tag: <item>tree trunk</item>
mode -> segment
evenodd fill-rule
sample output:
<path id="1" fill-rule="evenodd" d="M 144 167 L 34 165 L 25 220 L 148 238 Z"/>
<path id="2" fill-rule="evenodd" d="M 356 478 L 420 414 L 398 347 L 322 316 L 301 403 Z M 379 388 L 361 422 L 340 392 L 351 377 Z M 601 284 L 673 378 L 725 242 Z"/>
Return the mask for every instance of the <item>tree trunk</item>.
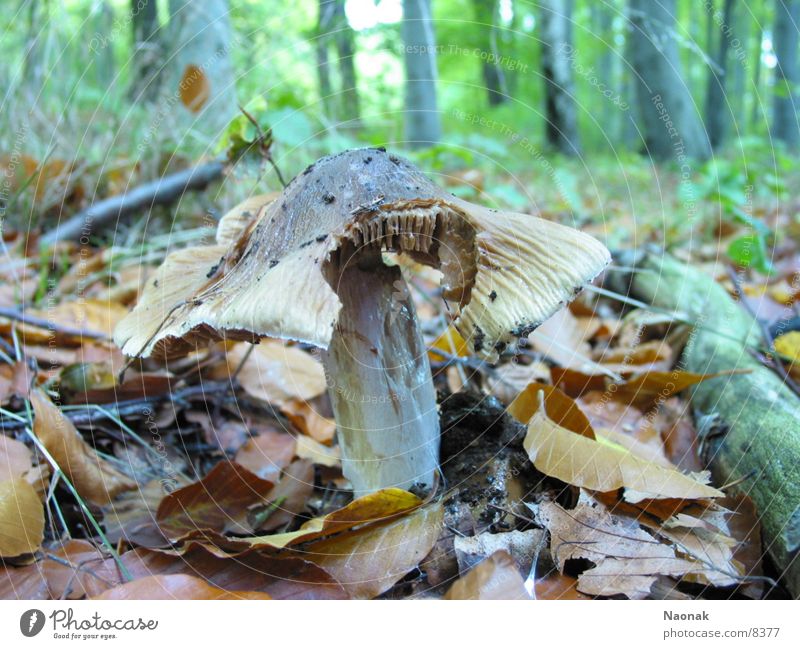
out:
<path id="1" fill-rule="evenodd" d="M 170 82 L 164 90 L 168 102 L 174 103 L 174 97 L 181 96 L 181 107 L 176 106 L 175 111 L 187 128 L 213 141 L 217 139 L 237 110 L 234 69 L 231 61 L 232 33 L 229 21 L 229 9 L 227 0 L 170 0 L 170 27 L 172 51 Z M 197 100 L 188 104 L 184 97 L 196 95 Z"/>
<path id="2" fill-rule="evenodd" d="M 540 4 L 542 43 L 541 59 L 543 76 L 545 81 L 546 141 L 557 150 L 568 155 L 576 155 L 580 149 L 577 123 L 577 113 L 574 97 L 573 78 L 571 62 L 567 54 L 572 51 L 572 30 L 571 17 L 573 0 L 543 0 Z"/>
<path id="3" fill-rule="evenodd" d="M 782 580 L 794 598 L 800 597 L 800 429 L 800 401 L 775 373 L 756 360 L 749 352 L 748 346 L 762 344 L 758 324 L 708 275 L 657 252 L 635 259 L 620 260 L 638 270 L 630 278 L 630 294 L 658 307 L 687 314 L 696 326 L 682 356 L 682 369 L 699 373 L 712 373 L 740 369 L 749 371 L 702 382 L 692 390 L 691 401 L 695 413 L 717 416 L 714 430 L 706 438 L 710 465 L 718 484 L 733 484 L 753 499 L 763 531 L 764 547 L 774 561 Z"/>
<path id="4" fill-rule="evenodd" d="M 438 142 L 441 134 L 440 116 L 437 108 L 436 85 L 437 76 L 436 47 L 430 0 L 403 0 L 403 12 L 402 31 L 406 77 L 405 105 L 406 109 L 405 129 L 407 142 L 411 147 L 418 148 L 429 146 Z"/>
<path id="5" fill-rule="evenodd" d="M 109 51 L 103 55 L 97 55 L 93 56 L 95 80 L 99 88 L 108 89 L 113 82 L 115 74 L 115 69 L 113 51 Z M 109 1 L 104 1 L 100 3 L 94 19 L 94 33 L 101 34 L 106 34 L 110 33 L 114 25 L 114 10 Z"/>
<path id="6" fill-rule="evenodd" d="M 131 90 L 132 100 L 137 101 L 152 101 L 156 99 L 159 91 L 157 79 L 159 67 L 163 54 L 158 32 L 159 26 L 156 0 L 131 0 L 131 10 L 133 33 L 133 82 Z"/>
<path id="7" fill-rule="evenodd" d="M 593 35 L 600 43 L 601 52 L 596 61 L 597 79 L 609 89 L 617 89 L 615 70 L 613 19 L 612 7 L 602 3 L 590 4 L 590 15 Z M 613 142 L 620 142 L 622 134 L 622 122 L 617 123 L 617 112 L 626 112 L 621 110 L 605 111 L 595 117 L 605 132 L 606 136 Z"/>
<path id="8" fill-rule="evenodd" d="M 708 75 L 705 112 L 706 116 L 706 128 L 710 144 L 714 149 L 722 144 L 730 112 L 730 107 L 726 105 L 726 87 L 729 68 L 728 61 L 728 52 L 733 32 L 733 0 L 725 0 L 720 23 L 714 9 L 709 14 L 709 21 L 718 28 L 711 33 L 717 35 L 718 43 L 714 59 L 717 69 L 710 66 Z"/>
<path id="9" fill-rule="evenodd" d="M 347 20 L 344 0 L 332 0 L 334 6 L 333 23 L 335 47 L 337 51 L 341 84 L 340 93 L 341 121 L 358 122 L 360 114 L 359 99 L 357 88 L 357 81 L 354 62 L 355 51 L 354 38 L 354 33 Z"/>
<path id="10" fill-rule="evenodd" d="M 485 54 L 482 63 L 482 75 L 488 95 L 488 102 L 490 106 L 496 106 L 508 101 L 508 90 L 505 77 L 505 72 L 502 66 L 498 64 L 500 56 L 497 44 L 497 31 L 495 26 L 498 7 L 497 0 L 473 0 L 476 20 L 479 24 L 481 37 L 481 49 Z"/>
<path id="11" fill-rule="evenodd" d="M 704 159 L 710 155 L 710 145 L 687 85 L 684 81 L 675 35 L 675 0 L 630 0 L 630 10 L 633 66 L 638 77 L 637 96 L 647 150 L 652 157 L 663 160 L 674 158 L 681 165 L 686 157 Z"/>
<path id="12" fill-rule="evenodd" d="M 800 81 L 800 65 L 798 65 L 798 25 L 800 25 L 800 0 L 776 0 L 773 44 L 777 61 L 775 72 L 772 131 L 773 136 L 791 148 L 800 147 L 800 126 L 796 109 L 798 98 L 795 87 Z"/>
<path id="13" fill-rule="evenodd" d="M 333 3 L 329 0 L 319 0 L 318 24 L 317 29 L 316 44 L 317 70 L 320 96 L 325 113 L 330 117 L 335 117 L 335 112 L 333 104 L 333 90 L 330 77 L 329 45 L 331 28 L 333 23 Z"/>

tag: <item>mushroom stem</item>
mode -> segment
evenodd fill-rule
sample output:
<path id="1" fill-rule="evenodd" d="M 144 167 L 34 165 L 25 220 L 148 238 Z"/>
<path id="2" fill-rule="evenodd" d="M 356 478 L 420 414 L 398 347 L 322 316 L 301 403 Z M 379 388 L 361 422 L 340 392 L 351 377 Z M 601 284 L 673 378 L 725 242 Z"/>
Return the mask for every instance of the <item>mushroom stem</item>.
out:
<path id="1" fill-rule="evenodd" d="M 377 267 L 364 271 L 354 264 L 346 266 L 339 274 L 333 285 L 342 305 L 331 342 L 323 357 L 342 453 L 343 473 L 350 481 L 357 495 L 388 487 L 429 489 L 434 483 L 439 453 L 439 421 L 429 362 L 411 298 L 399 268 L 386 266 L 379 262 Z"/>

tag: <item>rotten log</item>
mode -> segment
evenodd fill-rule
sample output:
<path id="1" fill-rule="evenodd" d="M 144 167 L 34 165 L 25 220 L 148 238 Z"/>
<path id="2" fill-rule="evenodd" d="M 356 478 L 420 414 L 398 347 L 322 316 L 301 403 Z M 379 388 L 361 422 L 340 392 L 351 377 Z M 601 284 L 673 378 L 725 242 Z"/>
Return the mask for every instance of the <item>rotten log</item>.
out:
<path id="1" fill-rule="evenodd" d="M 660 252 L 647 252 L 624 262 L 636 269 L 628 278 L 631 295 L 654 306 L 683 313 L 695 325 L 682 355 L 681 368 L 691 372 L 706 373 L 745 369 L 749 371 L 698 385 L 691 391 L 691 403 L 696 414 L 717 416 L 716 434 L 707 436 L 708 461 L 717 484 L 739 483 L 733 488 L 753 498 L 761 522 L 765 549 L 778 569 L 781 579 L 794 598 L 800 597 L 800 483 L 800 400 L 776 373 L 757 359 L 752 350 L 765 347 L 761 325 L 711 277 Z"/>
<path id="2" fill-rule="evenodd" d="M 201 190 L 214 181 L 222 177 L 225 164 L 219 161 L 211 161 L 163 177 L 144 184 L 125 193 L 99 201 L 62 223 L 40 238 L 41 243 L 46 246 L 51 246 L 60 241 L 79 240 L 83 242 L 101 226 L 111 222 L 116 222 L 132 214 L 140 212 L 158 205 L 168 205 L 181 197 L 185 192 Z"/>

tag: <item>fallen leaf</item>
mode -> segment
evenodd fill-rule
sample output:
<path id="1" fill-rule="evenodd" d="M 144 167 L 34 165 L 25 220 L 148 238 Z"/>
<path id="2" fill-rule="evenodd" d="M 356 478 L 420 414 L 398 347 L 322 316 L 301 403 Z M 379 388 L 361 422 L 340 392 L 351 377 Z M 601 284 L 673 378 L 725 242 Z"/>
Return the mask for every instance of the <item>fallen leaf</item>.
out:
<path id="1" fill-rule="evenodd" d="M 196 530 L 210 530 L 220 532 L 226 529 L 234 529 L 239 533 L 246 532 L 247 510 L 254 505 L 266 503 L 268 495 L 274 486 L 273 482 L 262 479 L 243 467 L 228 461 L 221 461 L 202 479 L 167 495 L 161 500 L 156 516 L 160 528 L 170 539 L 175 540 Z"/>
<path id="2" fill-rule="evenodd" d="M 280 473 L 292 460 L 295 456 L 297 445 L 295 438 L 290 434 L 278 431 L 266 430 L 256 436 L 249 439 L 237 452 L 235 456 L 235 461 L 263 479 L 275 479 Z"/>
<path id="3" fill-rule="evenodd" d="M 27 309 L 26 314 L 43 319 L 65 328 L 87 331 L 102 334 L 110 339 L 115 327 L 128 314 L 128 309 L 121 304 L 93 299 L 83 299 L 72 301 L 62 302 L 48 309 Z M 53 342 L 59 345 L 76 345 L 87 341 L 82 336 L 27 324 L 19 323 L 18 330 L 26 344 L 47 344 Z"/>
<path id="4" fill-rule="evenodd" d="M 535 600 L 589 600 L 593 599 L 581 593 L 577 590 L 577 579 L 554 571 L 549 574 L 534 581 Z"/>
<path id="5" fill-rule="evenodd" d="M 470 355 L 470 350 L 468 345 L 459 332 L 450 324 L 430 345 L 428 353 L 430 361 L 440 362 L 448 360 L 448 356 L 467 357 Z M 437 353 L 436 350 L 444 352 L 447 356 Z"/>
<path id="6" fill-rule="evenodd" d="M 39 565 L 35 563 L 26 566 L 16 567 L 0 564 L 0 600 L 38 600 L 49 599 L 49 593 Z"/>
<path id="7" fill-rule="evenodd" d="M 108 590 L 93 598 L 99 600 L 255 600 L 267 600 L 272 598 L 264 593 L 253 591 L 228 591 L 213 587 L 200 578 L 184 574 L 173 574 L 171 575 L 153 575 L 134 580 Z"/>
<path id="8" fill-rule="evenodd" d="M 358 599 L 371 599 L 383 593 L 417 566 L 430 552 L 439 536 L 443 521 L 443 511 L 440 504 L 433 504 L 391 521 L 360 529 L 312 544 L 305 549 L 303 556 L 322 568 L 342 585 L 351 597 Z"/>
<path id="9" fill-rule="evenodd" d="M 116 575 L 117 571 L 106 563 L 107 556 L 88 541 L 73 539 L 66 542 L 58 549 L 49 551 L 39 565 L 47 584 L 52 599 L 78 599 L 105 591 L 117 584 Z"/>
<path id="10" fill-rule="evenodd" d="M 544 532 L 538 528 L 523 531 L 517 530 L 497 533 L 483 532 L 473 536 L 455 536 L 453 544 L 459 568 L 459 572 L 463 574 L 485 559 L 500 551 L 506 552 L 511 555 L 520 571 L 524 574 L 528 574 L 544 541 Z"/>
<path id="11" fill-rule="evenodd" d="M 136 489 L 122 493 L 108 506 L 103 510 L 106 535 L 111 543 L 117 544 L 122 539 L 131 544 L 149 547 L 160 547 L 169 544 L 156 519 L 156 512 L 161 501 L 168 492 L 167 488 L 170 484 L 154 479 Z"/>
<path id="12" fill-rule="evenodd" d="M 52 456 L 57 465 L 54 469 L 60 469 L 70 480 L 81 497 L 96 505 L 107 505 L 119 493 L 136 488 L 136 483 L 101 458 L 82 438 L 73 424 L 50 400 L 42 391 L 36 390 L 31 393 L 31 403 L 35 414 L 34 433 Z"/>
<path id="13" fill-rule="evenodd" d="M 200 67 L 193 64 L 188 64 L 185 68 L 179 86 L 179 93 L 182 104 L 189 110 L 194 113 L 199 112 L 208 100 L 211 92 L 210 82 Z"/>
<path id="14" fill-rule="evenodd" d="M 9 558 L 36 552 L 40 546 L 43 539 L 45 521 L 42 503 L 39 496 L 31 485 L 23 479 L 18 478 L 0 482 L 0 557 Z"/>
<path id="15" fill-rule="evenodd" d="M 511 362 L 500 366 L 491 374 L 486 379 L 490 394 L 496 396 L 502 403 L 509 404 L 532 382 L 542 383 L 550 379 L 550 368 L 544 363 L 536 362 L 526 365 Z"/>
<path id="16" fill-rule="evenodd" d="M 558 388 L 539 383 L 531 383 L 514 400 L 509 407 L 507 412 L 523 424 L 528 423 L 540 407 L 539 392 L 543 394 L 546 416 L 552 421 L 573 432 L 591 439 L 595 437 L 592 427 L 588 419 L 575 402 Z"/>
<path id="17" fill-rule="evenodd" d="M 296 438 L 296 454 L 298 458 L 309 460 L 316 464 L 328 467 L 337 467 L 341 466 L 341 453 L 339 447 L 330 447 L 323 444 L 308 436 L 300 436 Z"/>
<path id="18" fill-rule="evenodd" d="M 647 412 L 670 397 L 694 385 L 707 380 L 724 376 L 729 376 L 730 372 L 706 374 L 698 374 L 677 370 L 670 372 L 648 372 L 620 384 L 616 384 L 616 390 L 611 391 L 612 399 L 636 407 L 643 412 Z"/>
<path id="19" fill-rule="evenodd" d="M 645 498 L 669 498 L 692 499 L 722 497 L 721 492 L 675 470 L 669 469 L 637 456 L 616 444 L 601 440 L 594 440 L 577 434 L 554 423 L 541 407 L 530 420 L 524 446 L 531 460 L 539 471 L 569 484 L 601 492 L 610 492 L 622 488 L 626 488 L 626 499 L 630 502 L 637 502 Z M 540 393 L 540 400 L 544 402 L 544 394 Z"/>
<path id="20" fill-rule="evenodd" d="M 496 552 L 478 564 L 466 575 L 456 580 L 445 595 L 443 599 L 450 600 L 526 600 L 531 599 L 525 588 L 524 582 L 514 561 L 508 553 L 502 550 Z"/>

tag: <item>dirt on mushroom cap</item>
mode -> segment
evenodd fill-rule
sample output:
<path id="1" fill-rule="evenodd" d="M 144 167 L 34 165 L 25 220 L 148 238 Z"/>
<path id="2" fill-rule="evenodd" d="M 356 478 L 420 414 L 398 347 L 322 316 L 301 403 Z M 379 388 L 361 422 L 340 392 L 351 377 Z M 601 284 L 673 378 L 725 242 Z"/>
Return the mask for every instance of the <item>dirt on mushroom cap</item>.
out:
<path id="1" fill-rule="evenodd" d="M 443 294 L 454 313 L 455 325 L 477 354 L 492 359 L 509 344 L 526 334 L 569 300 L 609 263 L 609 253 L 599 241 L 574 229 L 528 215 L 493 210 L 458 199 L 436 185 L 411 163 L 382 149 L 358 149 L 322 158 L 296 177 L 275 200 L 265 202 L 248 225 L 237 207 L 219 225 L 224 234 L 211 254 L 208 247 L 169 256 L 162 268 L 172 267 L 147 285 L 136 308 L 118 327 L 114 338 L 126 354 L 182 353 L 200 343 L 222 337 L 250 340 L 265 336 L 298 340 L 326 348 L 331 338 L 341 304 L 330 282 L 331 269 L 386 250 L 404 253 L 419 261 L 442 269 Z M 221 244 L 233 241 L 231 224 L 243 229 L 238 239 L 221 255 L 215 256 Z M 173 275 L 184 275 L 179 291 L 174 286 Z"/>

